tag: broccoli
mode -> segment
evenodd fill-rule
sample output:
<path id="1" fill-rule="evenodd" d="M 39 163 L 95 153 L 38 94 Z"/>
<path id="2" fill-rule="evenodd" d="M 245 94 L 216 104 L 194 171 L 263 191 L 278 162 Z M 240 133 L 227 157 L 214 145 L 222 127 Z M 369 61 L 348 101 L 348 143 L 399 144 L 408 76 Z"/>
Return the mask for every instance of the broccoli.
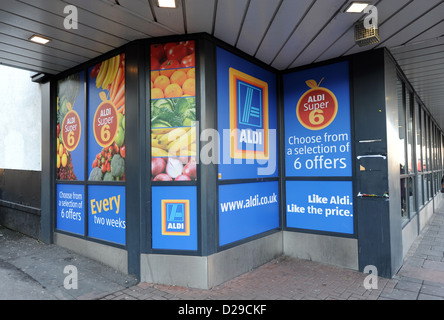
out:
<path id="1" fill-rule="evenodd" d="M 110 172 L 106 172 L 104 176 L 103 181 L 114 181 L 114 177 L 113 176 Z"/>
<path id="2" fill-rule="evenodd" d="M 102 181 L 103 174 L 101 169 L 97 167 L 95 167 L 91 172 L 88 180 L 93 181 Z"/>
<path id="3" fill-rule="evenodd" d="M 123 158 L 119 155 L 117 154 L 113 156 L 111 162 L 111 174 L 116 178 L 122 178 L 125 172 L 125 162 Z"/>

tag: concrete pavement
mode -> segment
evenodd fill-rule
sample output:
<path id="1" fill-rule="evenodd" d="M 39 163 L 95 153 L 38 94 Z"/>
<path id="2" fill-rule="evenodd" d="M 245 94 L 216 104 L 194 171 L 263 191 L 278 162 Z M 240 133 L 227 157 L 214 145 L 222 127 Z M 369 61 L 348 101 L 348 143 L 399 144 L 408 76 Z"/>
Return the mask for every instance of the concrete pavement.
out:
<path id="1" fill-rule="evenodd" d="M 0 299 L 65 300 L 81 299 L 90 300 L 277 300 L 444 300 L 444 206 L 435 214 L 428 225 L 412 246 L 401 269 L 393 279 L 378 278 L 378 289 L 365 290 L 364 284 L 367 274 L 314 262 L 286 257 L 280 257 L 252 271 L 209 290 L 203 290 L 138 282 L 133 277 L 122 274 L 104 265 L 57 246 L 45 244 L 0 226 Z M 78 289 L 67 289 L 63 283 L 73 274 L 64 273 L 65 266 L 76 266 L 78 273 Z"/>

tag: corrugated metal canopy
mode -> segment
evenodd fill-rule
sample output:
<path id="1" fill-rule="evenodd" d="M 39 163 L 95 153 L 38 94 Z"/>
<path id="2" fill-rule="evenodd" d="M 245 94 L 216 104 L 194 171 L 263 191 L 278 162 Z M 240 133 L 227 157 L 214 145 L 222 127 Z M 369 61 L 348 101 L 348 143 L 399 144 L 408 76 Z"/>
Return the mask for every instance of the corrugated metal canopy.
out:
<path id="1" fill-rule="evenodd" d="M 157 7 L 155 0 L 4 0 L 0 4 L 0 63 L 50 74 L 56 74 L 132 41 L 138 39 L 170 35 L 206 32 L 234 46 L 279 70 L 283 70 L 311 63 L 382 47 L 389 48 L 426 105 L 444 129 L 444 113 L 442 101 L 444 97 L 444 0 L 368 0 L 378 8 L 381 43 L 361 48 L 354 43 L 353 24 L 362 18 L 362 14 L 352 14 L 343 12 L 352 1 L 348 0 L 176 0 L 178 7 L 174 9 L 162 9 Z M 64 29 L 64 21 L 67 15 L 63 12 L 67 5 L 74 5 L 78 11 L 78 29 Z M 27 40 L 36 33 L 52 39 L 46 46 L 33 43 Z"/>

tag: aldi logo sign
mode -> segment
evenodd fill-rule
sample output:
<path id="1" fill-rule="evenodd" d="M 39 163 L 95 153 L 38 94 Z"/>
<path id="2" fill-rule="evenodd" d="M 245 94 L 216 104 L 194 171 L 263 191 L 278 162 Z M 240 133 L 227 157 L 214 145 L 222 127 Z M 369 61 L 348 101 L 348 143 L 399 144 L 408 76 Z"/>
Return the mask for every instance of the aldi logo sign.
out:
<path id="1" fill-rule="evenodd" d="M 189 200 L 162 200 L 162 235 L 179 236 L 190 236 L 190 209 Z"/>
<path id="2" fill-rule="evenodd" d="M 264 82 L 230 67 L 230 102 L 231 158 L 236 159 L 269 159 L 269 130 L 268 107 L 268 84 Z"/>

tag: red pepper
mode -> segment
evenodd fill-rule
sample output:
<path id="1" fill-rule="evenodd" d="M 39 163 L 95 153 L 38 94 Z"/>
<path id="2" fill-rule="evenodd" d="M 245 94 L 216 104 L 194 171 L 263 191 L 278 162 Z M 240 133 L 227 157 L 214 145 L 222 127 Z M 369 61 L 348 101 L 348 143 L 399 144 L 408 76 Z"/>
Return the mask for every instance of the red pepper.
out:
<path id="1" fill-rule="evenodd" d="M 123 157 L 121 158 L 125 158 L 125 145 L 123 145 L 120 149 L 120 155 Z"/>

